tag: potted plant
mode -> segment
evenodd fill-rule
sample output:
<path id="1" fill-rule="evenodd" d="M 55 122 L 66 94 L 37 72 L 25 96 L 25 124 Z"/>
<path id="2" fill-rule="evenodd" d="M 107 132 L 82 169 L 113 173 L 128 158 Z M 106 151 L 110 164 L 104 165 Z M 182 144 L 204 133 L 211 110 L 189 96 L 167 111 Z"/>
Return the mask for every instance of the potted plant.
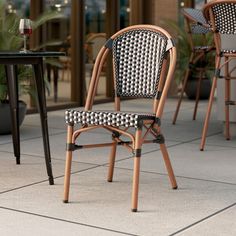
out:
<path id="1" fill-rule="evenodd" d="M 199 73 L 197 68 L 201 67 L 205 67 L 206 71 L 203 78 L 200 91 L 200 99 L 208 99 L 210 93 L 211 87 L 211 80 L 214 69 L 214 56 L 212 51 L 206 54 L 204 59 L 199 61 L 191 68 L 191 72 L 187 81 L 187 86 L 186 84 L 185 92 L 189 99 L 195 99 L 196 95 L 198 80 Z M 175 75 L 175 80 L 179 87 L 180 86 L 185 76 L 186 70 L 189 65 L 189 61 L 191 53 L 191 47 L 188 34 L 184 28 L 178 25 L 178 23 L 171 20 L 166 20 L 164 23 L 172 30 L 176 37 L 177 53 L 177 61 Z M 193 38 L 195 45 L 201 45 L 202 42 L 201 35 L 194 35 Z M 213 38 L 211 34 L 206 34 L 206 45 L 212 45 Z"/>
<path id="2" fill-rule="evenodd" d="M 18 50 L 22 47 L 23 39 L 20 35 L 19 30 L 19 22 L 20 18 L 14 13 L 6 14 L 5 2 L 1 0 L 0 5 L 0 50 L 4 50 L 14 51 Z M 5 73 L 4 66 L 0 65 L 0 134 L 9 134 L 11 131 L 11 125 L 10 110 L 8 98 L 8 92 Z M 22 65 L 18 67 L 19 95 L 26 94 L 30 94 L 31 96 L 35 93 L 30 84 L 30 79 L 32 75 L 32 67 Z M 65 16 L 60 13 L 56 12 L 44 12 L 37 20 L 32 23 L 33 30 L 37 28 L 49 20 Z M 24 118 L 26 111 L 26 105 L 23 101 L 19 101 L 19 123 L 21 124 Z"/>

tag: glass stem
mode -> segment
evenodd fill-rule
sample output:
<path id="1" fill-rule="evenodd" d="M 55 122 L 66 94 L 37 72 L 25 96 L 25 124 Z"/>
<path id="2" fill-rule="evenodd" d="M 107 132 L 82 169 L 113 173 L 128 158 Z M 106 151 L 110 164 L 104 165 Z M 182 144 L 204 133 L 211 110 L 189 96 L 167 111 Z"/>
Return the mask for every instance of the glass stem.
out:
<path id="1" fill-rule="evenodd" d="M 27 51 L 27 46 L 26 45 L 27 39 L 27 35 L 24 35 L 24 51 Z"/>

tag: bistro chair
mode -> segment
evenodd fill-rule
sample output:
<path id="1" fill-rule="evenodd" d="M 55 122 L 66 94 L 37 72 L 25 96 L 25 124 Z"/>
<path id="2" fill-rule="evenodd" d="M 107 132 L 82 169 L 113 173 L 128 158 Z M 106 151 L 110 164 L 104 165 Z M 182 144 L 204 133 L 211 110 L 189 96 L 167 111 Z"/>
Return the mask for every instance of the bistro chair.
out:
<path id="1" fill-rule="evenodd" d="M 84 110 L 74 110 L 70 109 L 65 112 L 65 120 L 68 126 L 67 131 L 67 145 L 65 175 L 64 188 L 64 202 L 68 203 L 71 170 L 72 154 L 75 150 L 94 147 L 95 148 L 111 146 L 111 150 L 107 181 L 112 183 L 117 145 L 123 146 L 129 149 L 134 155 L 133 185 L 132 194 L 132 212 L 137 211 L 139 182 L 140 162 L 142 145 L 146 143 L 158 143 L 160 147 L 171 183 L 173 189 L 177 189 L 177 185 L 167 150 L 164 137 L 161 131 L 160 122 L 169 87 L 172 79 L 176 61 L 176 50 L 171 37 L 165 30 L 159 27 L 150 25 L 139 25 L 126 28 L 119 31 L 110 38 L 101 49 L 97 57 L 94 67 L 92 77 Z M 113 56 L 114 88 L 115 96 L 114 111 L 103 111 L 93 110 L 92 106 L 102 68 L 110 50 Z M 123 98 L 153 98 L 153 110 L 148 113 L 143 113 L 125 112 L 120 110 L 120 100 Z M 98 128 L 103 128 L 111 133 L 112 142 L 106 143 L 79 145 L 78 140 L 79 134 Z M 80 124 L 79 129 L 73 129 L 76 124 Z M 124 141 L 123 137 L 129 138 L 129 141 Z M 146 137 L 150 134 L 152 139 Z"/>
<path id="2" fill-rule="evenodd" d="M 205 19 L 201 10 L 190 8 L 184 8 L 182 11 L 185 20 L 186 30 L 188 34 L 189 41 L 191 52 L 188 64 L 183 81 L 180 95 L 175 112 L 172 123 L 175 124 L 176 122 L 180 107 L 186 87 L 191 74 L 195 71 L 198 76 L 198 80 L 196 93 L 195 104 L 193 115 L 193 120 L 197 119 L 196 118 L 197 110 L 199 101 L 201 84 L 204 77 L 206 73 L 206 68 L 205 63 L 207 59 L 205 55 L 214 50 L 214 46 L 207 45 L 207 40 L 206 35 L 210 32 L 210 28 Z M 201 45 L 196 45 L 196 40 L 194 40 L 194 36 L 200 38 L 197 42 Z"/>
<path id="3" fill-rule="evenodd" d="M 230 62 L 236 59 L 236 48 L 222 48 L 221 39 L 221 35 L 236 36 L 236 0 L 215 0 L 210 2 L 204 6 L 203 11 L 204 15 L 211 25 L 214 35 L 214 40 L 216 48 L 215 63 L 215 74 L 213 78 L 212 86 L 206 115 L 202 134 L 202 138 L 200 146 L 200 150 L 204 150 L 205 143 L 212 105 L 214 97 L 215 90 L 217 86 L 217 79 L 224 79 L 225 83 L 225 136 L 228 141 L 230 138 L 229 110 L 229 107 L 236 104 L 236 101 L 231 101 L 230 90 L 230 83 L 231 79 L 236 79 L 236 75 L 232 75 L 236 68 L 236 66 L 231 68 Z M 222 69 L 224 69 L 224 76 L 222 73 Z"/>

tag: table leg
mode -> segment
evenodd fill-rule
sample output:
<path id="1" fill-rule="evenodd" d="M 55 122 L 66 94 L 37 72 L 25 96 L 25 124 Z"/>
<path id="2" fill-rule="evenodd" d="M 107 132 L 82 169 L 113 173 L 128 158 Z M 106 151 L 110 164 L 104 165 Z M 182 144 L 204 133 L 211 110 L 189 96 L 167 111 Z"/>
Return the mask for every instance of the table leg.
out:
<path id="1" fill-rule="evenodd" d="M 6 74 L 9 97 L 12 126 L 12 135 L 14 151 L 14 154 L 16 158 L 16 164 L 20 164 L 20 144 L 19 125 L 19 119 L 18 96 L 18 92 L 17 75 L 16 70 L 17 72 L 17 66 L 15 65 L 5 65 L 5 70 Z"/>
<path id="2" fill-rule="evenodd" d="M 55 66 L 53 66 L 53 73 L 54 87 L 54 102 L 57 102 L 58 92 L 58 68 Z"/>
<path id="3" fill-rule="evenodd" d="M 41 124 L 43 139 L 44 150 L 46 166 L 47 168 L 47 173 L 49 177 L 49 184 L 53 186 L 54 182 L 52 171 L 51 159 L 49 141 L 48 127 L 47 118 L 46 103 L 45 90 L 43 74 L 43 71 L 42 60 L 40 64 L 35 64 L 33 65 L 35 76 L 38 100 L 38 107 L 40 115 L 41 120 Z"/>

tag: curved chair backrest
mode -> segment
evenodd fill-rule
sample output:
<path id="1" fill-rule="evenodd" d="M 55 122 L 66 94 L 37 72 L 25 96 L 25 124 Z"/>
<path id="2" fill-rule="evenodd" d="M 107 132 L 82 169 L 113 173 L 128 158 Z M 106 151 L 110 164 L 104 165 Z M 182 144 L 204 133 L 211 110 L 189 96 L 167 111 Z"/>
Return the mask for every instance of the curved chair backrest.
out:
<path id="1" fill-rule="evenodd" d="M 213 31 L 222 34 L 236 34 L 236 1 L 234 0 L 214 0 L 205 5 L 204 9 L 203 7 L 204 16 L 210 21 L 212 25 Z"/>
<path id="2" fill-rule="evenodd" d="M 154 97 L 156 94 L 162 65 L 166 50 L 168 39 L 166 36 L 156 31 L 144 28 L 140 28 L 138 29 L 132 29 L 117 36 L 113 41 L 113 46 L 112 50 L 114 59 L 116 96 L 121 97 Z"/>
<path id="3" fill-rule="evenodd" d="M 159 27 L 150 25 L 137 25 L 135 26 L 131 26 L 119 31 L 111 37 L 100 51 L 95 63 L 85 108 L 87 110 L 91 109 L 95 92 L 97 86 L 97 82 L 101 69 L 109 50 L 112 51 L 113 59 L 114 81 L 115 99 L 118 104 L 120 97 L 136 97 L 155 98 L 158 100 L 163 89 L 163 91 L 163 96 L 166 97 L 175 66 L 176 58 L 176 50 L 170 35 L 163 29 Z M 165 90 L 164 88 L 165 80 L 167 74 L 167 85 Z M 170 53 L 170 64 L 167 64 L 167 58 Z M 115 107 L 119 110 L 119 104 Z"/>

